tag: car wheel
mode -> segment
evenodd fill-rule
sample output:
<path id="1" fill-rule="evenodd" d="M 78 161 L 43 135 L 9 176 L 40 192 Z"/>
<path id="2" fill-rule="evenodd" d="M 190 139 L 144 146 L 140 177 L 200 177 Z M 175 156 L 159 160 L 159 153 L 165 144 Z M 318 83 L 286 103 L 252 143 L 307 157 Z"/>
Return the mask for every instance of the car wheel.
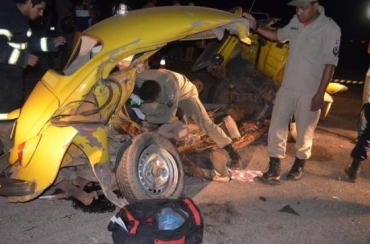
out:
<path id="1" fill-rule="evenodd" d="M 132 143 L 122 152 L 122 156 L 118 155 L 117 159 L 118 165 L 116 169 L 116 178 L 120 191 L 129 203 L 144 199 L 161 198 L 171 198 L 176 199 L 181 197 L 184 189 L 184 171 L 177 150 L 170 141 L 157 133 L 153 132 L 148 132 L 136 136 L 132 139 Z"/>

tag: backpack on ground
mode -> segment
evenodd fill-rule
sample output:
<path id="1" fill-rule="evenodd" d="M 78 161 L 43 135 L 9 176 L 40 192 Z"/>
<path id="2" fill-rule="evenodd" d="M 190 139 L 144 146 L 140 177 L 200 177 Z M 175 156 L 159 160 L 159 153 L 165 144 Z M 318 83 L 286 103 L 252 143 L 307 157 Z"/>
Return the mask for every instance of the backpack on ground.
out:
<path id="1" fill-rule="evenodd" d="M 124 206 L 116 215 L 112 217 L 107 229 L 112 232 L 112 237 L 115 244 L 192 244 L 202 243 L 203 233 L 203 217 L 199 209 L 189 197 L 182 199 L 149 199 L 143 200 Z"/>

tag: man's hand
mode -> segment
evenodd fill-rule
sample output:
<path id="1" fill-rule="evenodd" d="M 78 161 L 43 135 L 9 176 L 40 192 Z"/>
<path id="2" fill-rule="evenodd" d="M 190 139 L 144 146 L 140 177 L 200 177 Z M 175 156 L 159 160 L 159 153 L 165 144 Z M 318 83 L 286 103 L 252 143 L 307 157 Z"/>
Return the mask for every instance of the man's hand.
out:
<path id="1" fill-rule="evenodd" d="M 145 120 L 145 114 L 138 108 L 131 108 L 136 114 L 139 119 L 144 120 Z"/>
<path id="2" fill-rule="evenodd" d="M 131 94 L 130 99 L 134 101 L 137 105 L 140 105 L 142 102 L 139 96 L 135 94 Z"/>
<path id="3" fill-rule="evenodd" d="M 34 67 L 36 66 L 39 60 L 39 57 L 36 56 L 32 54 L 30 54 L 28 58 L 27 65 Z"/>
<path id="4" fill-rule="evenodd" d="M 66 41 L 64 37 L 62 36 L 58 36 L 60 37 L 57 37 L 53 39 L 54 47 L 57 48 L 62 45 L 65 45 L 66 43 Z"/>
<path id="5" fill-rule="evenodd" d="M 255 19 L 251 14 L 247 13 L 244 12 L 242 15 L 244 17 L 247 19 L 248 19 L 250 26 L 251 29 L 254 30 L 256 29 L 257 25 L 257 23 Z"/>
<path id="6" fill-rule="evenodd" d="M 310 108 L 313 112 L 318 110 L 322 108 L 324 104 L 324 96 L 320 94 L 314 94 L 316 95 L 312 98 L 311 103 L 311 108 Z"/>

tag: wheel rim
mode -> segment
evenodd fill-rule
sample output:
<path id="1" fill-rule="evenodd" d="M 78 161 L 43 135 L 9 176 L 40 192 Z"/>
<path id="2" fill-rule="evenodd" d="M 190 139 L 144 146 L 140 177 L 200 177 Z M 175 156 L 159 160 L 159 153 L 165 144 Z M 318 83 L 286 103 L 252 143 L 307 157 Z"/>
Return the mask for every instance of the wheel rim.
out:
<path id="1" fill-rule="evenodd" d="M 147 194 L 154 198 L 169 197 L 175 190 L 178 183 L 178 167 L 175 158 L 167 151 L 161 148 L 156 145 L 152 144 L 143 151 L 140 156 L 138 160 L 138 177 L 143 188 L 146 190 Z"/>

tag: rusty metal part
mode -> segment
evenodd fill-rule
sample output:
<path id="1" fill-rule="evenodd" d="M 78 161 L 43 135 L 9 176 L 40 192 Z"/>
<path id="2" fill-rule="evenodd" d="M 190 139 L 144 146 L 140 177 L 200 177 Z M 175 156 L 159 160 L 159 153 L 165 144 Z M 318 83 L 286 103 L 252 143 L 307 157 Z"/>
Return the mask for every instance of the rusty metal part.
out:
<path id="1" fill-rule="evenodd" d="M 76 186 L 69 181 L 61 181 L 57 186 L 57 187 L 65 192 L 65 196 L 66 198 L 70 197 L 74 197 L 85 205 L 87 205 L 91 204 L 94 199 L 98 199 L 98 195 L 95 190 L 89 193 L 86 192 L 82 189 Z"/>
<path id="2" fill-rule="evenodd" d="M 136 135 L 140 134 L 142 132 L 141 129 L 140 125 L 130 119 L 129 110 L 128 111 L 125 105 L 121 109 L 116 111 L 114 115 L 112 117 L 112 124 L 114 129 L 121 134 L 125 134 Z"/>
<path id="3" fill-rule="evenodd" d="M 67 194 L 64 192 L 60 193 L 59 193 L 47 195 L 43 195 L 39 197 L 39 199 L 50 200 L 60 199 L 64 199 L 67 198 Z M 78 177 L 73 183 L 73 184 L 78 185 L 81 190 L 82 187 L 82 189 L 90 182 L 80 177 Z M 104 192 L 101 190 L 97 190 L 95 191 L 98 196 L 103 195 L 104 195 Z M 113 192 L 114 191 L 119 190 L 118 184 L 112 187 Z"/>
<path id="4" fill-rule="evenodd" d="M 268 121 L 266 121 L 257 125 L 256 123 L 242 123 L 239 129 L 241 134 L 241 136 L 238 140 L 234 140 L 232 144 L 235 149 L 239 149 L 248 145 L 260 137 L 268 131 L 269 125 Z M 186 143 L 178 146 L 179 153 L 184 153 L 196 150 L 203 150 L 207 148 L 217 148 L 216 144 L 207 136 L 203 134 L 201 140 L 190 142 L 192 143 Z M 202 133 L 204 132 L 199 132 Z"/>
<path id="5" fill-rule="evenodd" d="M 94 173 L 99 181 L 101 189 L 108 200 L 110 200 L 112 203 L 121 208 L 129 203 L 128 202 L 125 198 L 118 198 L 116 194 L 113 191 L 114 187 L 113 180 L 113 173 L 109 166 L 109 162 L 105 162 L 107 163 L 93 165 L 95 166 L 93 168 Z"/>
<path id="6" fill-rule="evenodd" d="M 240 130 L 243 135 L 241 138 L 233 143 L 234 148 L 237 149 L 242 148 L 250 144 L 257 139 L 267 132 L 269 127 L 269 121 L 267 120 L 263 123 L 256 125 L 254 122 L 252 126 L 251 123 L 249 123 L 245 123 L 244 126 L 248 129 L 244 131 L 243 124 L 241 129 L 240 127 Z"/>
<path id="7" fill-rule="evenodd" d="M 5 153 L 0 156 L 0 172 L 3 172 L 6 168 L 10 166 L 8 159 L 9 155 L 9 152 Z"/>
<path id="8" fill-rule="evenodd" d="M 79 186 L 80 189 L 84 189 L 87 184 L 91 182 L 81 177 L 77 177 L 77 178 L 73 180 L 73 184 Z"/>
<path id="9" fill-rule="evenodd" d="M 40 196 L 39 199 L 50 200 L 59 199 L 63 199 L 67 198 L 67 196 L 65 192 L 61 193 L 57 193 L 57 194 L 46 195 Z M 97 190 L 95 191 L 98 196 L 102 195 L 104 194 L 102 190 Z"/>

